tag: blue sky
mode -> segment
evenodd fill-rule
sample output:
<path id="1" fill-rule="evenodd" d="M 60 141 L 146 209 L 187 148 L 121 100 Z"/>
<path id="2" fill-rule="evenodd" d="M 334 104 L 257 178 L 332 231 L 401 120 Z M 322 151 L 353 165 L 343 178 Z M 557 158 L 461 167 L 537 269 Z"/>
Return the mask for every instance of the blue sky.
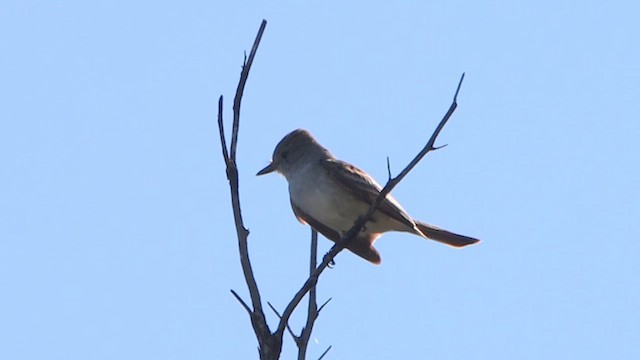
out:
<path id="1" fill-rule="evenodd" d="M 238 154 L 242 202 L 254 268 L 264 299 L 282 310 L 305 279 L 310 231 L 293 218 L 283 177 L 253 175 L 269 162 L 274 145 L 293 128 L 307 128 L 338 157 L 358 165 L 384 183 L 388 155 L 395 174 L 400 171 L 426 141 L 448 107 L 460 74 L 466 72 L 458 110 L 437 141 L 450 146 L 430 154 L 393 192 L 413 217 L 484 240 L 479 246 L 457 250 L 405 234 L 387 234 L 376 243 L 384 262 L 375 267 L 348 253 L 339 254 L 336 267 L 322 275 L 318 300 L 333 298 L 317 322 L 308 354 L 315 359 L 331 344 L 330 359 L 464 359 L 637 359 L 640 355 L 639 243 L 636 228 L 640 217 L 639 116 L 640 50 L 637 45 L 639 4 L 634 1 L 447 1 L 399 3 L 322 1 L 238 2 L 4 1 L 0 6 L 0 160 L 2 164 L 0 214 L 0 359 L 257 359 L 256 342 L 247 317 L 228 289 L 247 295 L 239 264 L 228 190 L 215 122 L 217 97 L 225 94 L 227 124 L 244 51 L 249 50 L 262 18 L 269 22 L 245 92 Z M 295 359 L 295 345 L 287 338 L 282 359 Z M 296 312 L 291 325 L 301 328 L 304 314 Z M 332 244 L 321 238 L 321 253 Z"/>

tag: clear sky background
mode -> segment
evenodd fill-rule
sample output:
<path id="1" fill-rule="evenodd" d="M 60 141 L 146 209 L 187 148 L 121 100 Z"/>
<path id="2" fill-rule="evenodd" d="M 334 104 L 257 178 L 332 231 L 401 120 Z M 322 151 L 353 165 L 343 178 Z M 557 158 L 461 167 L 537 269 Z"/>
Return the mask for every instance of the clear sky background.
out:
<path id="1" fill-rule="evenodd" d="M 390 156 L 392 171 L 398 173 L 425 143 L 449 105 L 461 72 L 468 74 L 459 97 L 460 107 L 437 141 L 450 146 L 430 154 L 393 192 L 413 217 L 484 240 L 479 246 L 458 250 L 405 234 L 387 234 L 376 243 L 384 262 L 376 267 L 346 252 L 338 255 L 336 267 L 321 276 L 318 301 L 333 298 L 317 322 L 308 355 L 315 359 L 331 344 L 328 359 L 640 359 L 640 240 L 636 228 L 640 220 L 640 55 L 637 1 L 359 1 L 227 1 L 6 1 L 0 4 L 0 359 L 255 359 L 257 344 L 246 314 L 229 292 L 231 288 L 248 298 L 239 263 L 228 189 L 216 126 L 216 101 L 224 93 L 227 125 L 244 51 L 249 51 L 262 18 L 269 22 L 245 92 L 238 155 L 244 218 L 251 231 L 250 252 L 263 298 L 282 310 L 306 277 L 310 231 L 295 220 L 289 207 L 286 182 L 281 176 L 255 177 L 282 136 L 296 128 L 307 128 L 338 157 L 360 166 L 382 182 L 387 179 L 386 157 Z M 282 359 L 294 359 L 295 347 L 287 337 Z M 291 323 L 298 330 L 305 318 L 298 312 Z M 320 251 L 325 253 L 332 243 L 321 238 Z M 273 327 L 278 319 L 268 312 Z"/>

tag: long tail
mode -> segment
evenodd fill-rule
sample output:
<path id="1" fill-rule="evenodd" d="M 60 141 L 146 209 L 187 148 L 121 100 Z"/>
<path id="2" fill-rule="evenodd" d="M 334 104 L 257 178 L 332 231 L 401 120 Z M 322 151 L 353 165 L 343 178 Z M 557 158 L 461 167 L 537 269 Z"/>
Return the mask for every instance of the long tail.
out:
<path id="1" fill-rule="evenodd" d="M 418 228 L 424 235 L 430 239 L 452 246 L 457 247 L 463 247 L 468 245 L 475 244 L 481 240 L 453 233 L 422 222 L 416 221 L 416 224 Z"/>

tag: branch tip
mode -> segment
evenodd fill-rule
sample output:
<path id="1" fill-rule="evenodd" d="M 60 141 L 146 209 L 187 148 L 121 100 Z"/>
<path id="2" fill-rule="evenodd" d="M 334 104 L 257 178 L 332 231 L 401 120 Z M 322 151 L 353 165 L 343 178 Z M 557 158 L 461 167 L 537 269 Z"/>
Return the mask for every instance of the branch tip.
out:
<path id="1" fill-rule="evenodd" d="M 319 314 L 324 307 L 333 299 L 331 298 L 330 298 L 327 300 L 318 308 L 317 313 Z"/>
<path id="2" fill-rule="evenodd" d="M 251 316 L 253 312 L 252 311 L 243 299 L 232 289 L 230 290 L 234 297 L 238 300 L 248 313 Z"/>
<path id="3" fill-rule="evenodd" d="M 267 302 L 268 305 L 275 314 L 280 318 L 281 318 L 281 315 L 270 302 Z"/>
<path id="4" fill-rule="evenodd" d="M 455 104 L 457 101 L 457 97 L 461 88 L 461 86 L 463 82 L 465 75 L 465 73 L 463 72 L 460 79 L 454 96 L 453 101 Z"/>
<path id="5" fill-rule="evenodd" d="M 392 179 L 392 177 L 390 165 L 390 159 L 388 155 L 387 158 L 387 164 L 388 176 L 388 180 Z"/>
<path id="6" fill-rule="evenodd" d="M 226 141 L 226 137 L 224 132 L 223 109 L 223 96 L 221 95 L 218 102 L 218 127 L 221 143 L 223 157 L 225 161 L 225 165 L 227 165 L 229 161 L 229 156 Z"/>
<path id="7" fill-rule="evenodd" d="M 332 347 L 333 346 L 329 346 L 318 359 L 318 360 L 322 360 L 327 353 L 329 352 Z"/>

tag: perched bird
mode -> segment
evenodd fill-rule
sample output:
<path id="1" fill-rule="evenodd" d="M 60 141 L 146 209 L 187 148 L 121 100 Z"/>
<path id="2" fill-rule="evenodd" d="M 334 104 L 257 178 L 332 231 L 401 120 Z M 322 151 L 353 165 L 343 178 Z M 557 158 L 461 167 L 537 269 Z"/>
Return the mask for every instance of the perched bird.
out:
<path id="1" fill-rule="evenodd" d="M 354 224 L 357 218 L 365 214 L 378 196 L 382 188 L 372 177 L 362 170 L 350 164 L 335 158 L 328 150 L 318 143 L 307 130 L 297 129 L 284 137 L 277 145 L 273 154 L 271 163 L 256 174 L 261 175 L 276 171 L 281 174 L 288 180 L 291 206 L 296 217 L 302 224 L 306 223 L 332 241 L 337 242 Z M 456 247 L 461 247 L 479 242 L 478 239 L 456 234 L 422 222 L 412 219 L 396 200 L 389 194 L 373 214 L 372 218 L 346 248 L 359 256 L 375 264 L 380 264 L 381 258 L 378 252 L 373 246 L 374 241 L 385 232 L 392 231 L 406 232 Z"/>

